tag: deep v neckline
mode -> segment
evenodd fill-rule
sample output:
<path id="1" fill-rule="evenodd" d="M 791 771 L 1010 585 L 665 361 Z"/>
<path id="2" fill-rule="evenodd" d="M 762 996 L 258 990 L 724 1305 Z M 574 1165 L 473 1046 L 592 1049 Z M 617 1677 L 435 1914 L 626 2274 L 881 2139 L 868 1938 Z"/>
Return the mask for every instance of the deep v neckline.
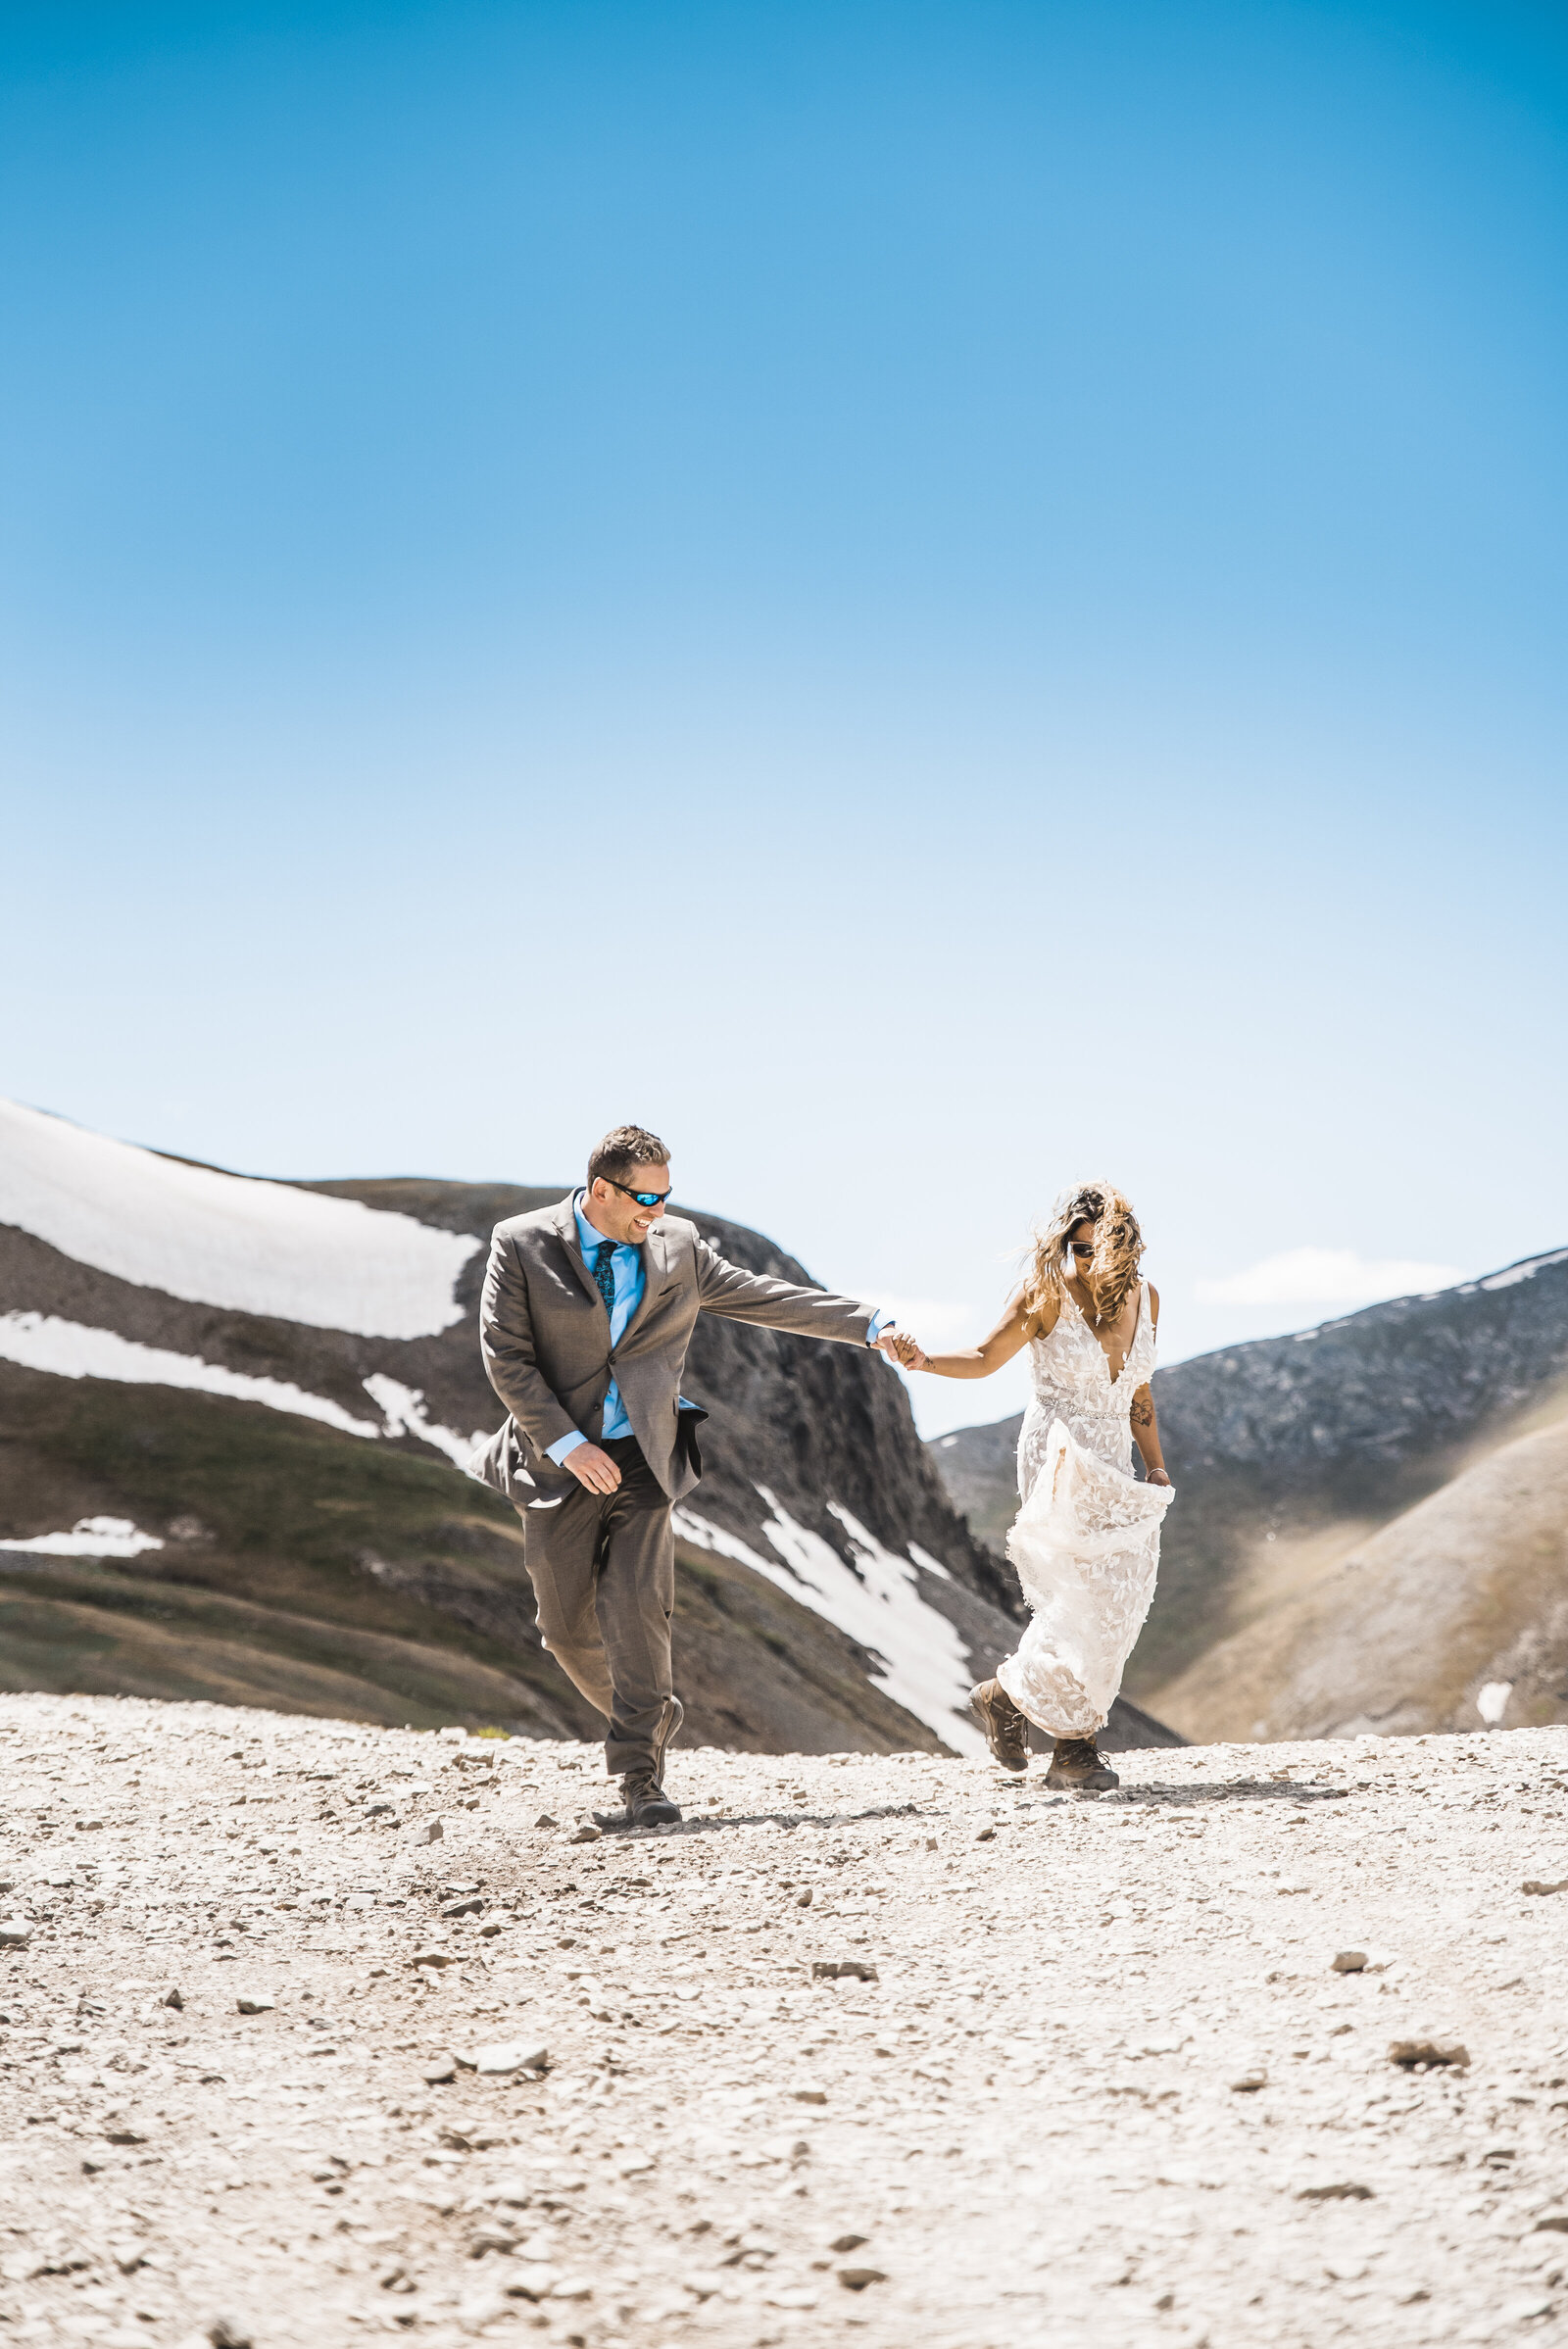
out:
<path id="1" fill-rule="evenodd" d="M 1138 1306 L 1133 1330 L 1127 1344 L 1120 1366 L 1115 1371 L 1111 1371 L 1109 1352 L 1091 1326 L 1086 1315 L 1069 1289 L 1064 1284 L 1060 1293 L 1071 1304 L 1086 1332 L 1093 1340 L 1105 1367 L 1108 1385 L 1114 1389 L 1124 1374 L 1141 1330 L 1144 1305 L 1144 1284 L 1140 1281 L 1138 1291 Z"/>

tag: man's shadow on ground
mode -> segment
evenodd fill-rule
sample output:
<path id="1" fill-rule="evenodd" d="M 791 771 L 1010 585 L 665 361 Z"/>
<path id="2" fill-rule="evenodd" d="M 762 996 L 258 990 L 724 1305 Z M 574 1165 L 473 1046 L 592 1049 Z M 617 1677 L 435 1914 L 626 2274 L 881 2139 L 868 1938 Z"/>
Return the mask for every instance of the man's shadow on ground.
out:
<path id="1" fill-rule="evenodd" d="M 1017 1804 L 1050 1807 L 1109 1801 L 1119 1808 L 1176 1809 L 1236 1802 L 1280 1801 L 1298 1804 L 1348 1799 L 1351 1789 L 1295 1781 L 1249 1781 L 1127 1785 L 1106 1794 L 1047 1791 L 1042 1784 L 1010 1779 L 1000 1782 L 995 1792 L 1011 1794 Z M 660 1827 L 636 1828 L 608 1817 L 596 1818 L 605 1835 L 643 1841 L 726 1833 L 759 1826 L 827 1830 L 891 1819 L 925 1818 L 935 1823 L 950 1818 L 949 1812 L 910 1802 L 841 1811 L 773 1810 L 748 1814 L 701 1815 Z"/>
<path id="2" fill-rule="evenodd" d="M 685 1835 L 718 1833 L 756 1826 L 774 1825 L 789 1829 L 804 1827 L 830 1829 L 882 1820 L 922 1816 L 941 1817 L 941 1813 L 926 1813 L 914 1802 L 840 1811 L 777 1810 L 747 1814 L 698 1815 L 661 1827 L 639 1828 L 623 1824 L 612 1816 L 594 1815 L 605 1836 L 633 1837 L 640 1840 L 666 1839 Z"/>

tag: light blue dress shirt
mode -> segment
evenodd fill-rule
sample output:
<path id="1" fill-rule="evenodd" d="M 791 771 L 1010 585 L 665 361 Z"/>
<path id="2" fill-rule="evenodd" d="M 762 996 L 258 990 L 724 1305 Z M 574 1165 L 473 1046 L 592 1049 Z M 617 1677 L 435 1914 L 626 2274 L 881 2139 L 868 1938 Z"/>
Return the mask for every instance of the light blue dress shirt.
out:
<path id="1" fill-rule="evenodd" d="M 614 1284 L 614 1304 L 611 1316 L 612 1348 L 617 1345 L 642 1298 L 647 1281 L 642 1248 L 636 1245 L 616 1245 L 611 1262 Z M 601 1442 L 631 1436 L 633 1430 L 613 1380 L 605 1398 Z M 585 1192 L 578 1192 L 573 1201 L 580 1248 L 591 1274 L 595 1271 L 598 1249 L 604 1245 L 606 1236 L 598 1231 L 584 1214 Z M 587 1439 L 575 1430 L 549 1447 L 548 1456 L 558 1463 Z"/>
<path id="2" fill-rule="evenodd" d="M 614 1348 L 643 1298 L 646 1278 L 642 1248 L 624 1243 L 615 1247 L 611 1262 L 614 1280 L 614 1304 L 611 1316 L 611 1348 Z M 634 1433 L 615 1384 L 612 1380 L 605 1398 L 601 1443 L 630 1436 Z M 573 1203 L 580 1248 L 590 1273 L 595 1271 L 598 1250 L 607 1239 L 584 1215 L 585 1190 L 574 1195 Z M 549 1446 L 547 1456 L 558 1464 L 588 1439 L 574 1430 Z M 872 1316 L 866 1343 L 871 1347 L 895 1317 L 879 1311 Z"/>

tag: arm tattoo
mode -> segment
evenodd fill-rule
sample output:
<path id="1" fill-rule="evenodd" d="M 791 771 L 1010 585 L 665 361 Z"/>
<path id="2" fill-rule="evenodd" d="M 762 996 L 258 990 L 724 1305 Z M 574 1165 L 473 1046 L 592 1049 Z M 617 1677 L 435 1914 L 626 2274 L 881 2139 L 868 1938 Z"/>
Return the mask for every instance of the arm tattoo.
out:
<path id="1" fill-rule="evenodd" d="M 1131 1408 L 1130 1416 L 1133 1424 L 1138 1427 L 1145 1428 L 1152 1427 L 1154 1422 L 1154 1412 L 1152 1404 L 1135 1401 Z"/>

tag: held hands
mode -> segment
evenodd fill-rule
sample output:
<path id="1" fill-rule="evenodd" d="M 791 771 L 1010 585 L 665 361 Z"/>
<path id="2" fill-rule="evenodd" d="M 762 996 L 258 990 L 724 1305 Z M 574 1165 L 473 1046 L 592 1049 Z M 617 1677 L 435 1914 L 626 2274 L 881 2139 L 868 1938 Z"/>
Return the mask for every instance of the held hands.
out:
<path id="1" fill-rule="evenodd" d="M 561 1465 L 575 1477 L 589 1491 L 606 1495 L 613 1493 L 622 1482 L 621 1473 L 612 1458 L 592 1443 L 585 1441 L 566 1453 Z"/>
<path id="2" fill-rule="evenodd" d="M 906 1370 L 919 1371 L 926 1368 L 928 1357 L 912 1336 L 896 1328 L 889 1328 L 878 1338 L 877 1345 L 890 1361 L 896 1362 Z"/>

